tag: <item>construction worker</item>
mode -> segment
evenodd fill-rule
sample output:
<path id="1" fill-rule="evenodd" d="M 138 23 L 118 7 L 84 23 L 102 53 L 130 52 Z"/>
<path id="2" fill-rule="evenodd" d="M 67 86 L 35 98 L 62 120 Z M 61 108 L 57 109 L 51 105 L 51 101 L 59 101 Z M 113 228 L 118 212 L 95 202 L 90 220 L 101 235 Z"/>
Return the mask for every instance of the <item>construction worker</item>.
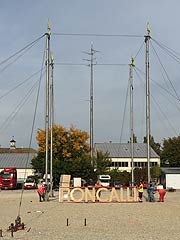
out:
<path id="1" fill-rule="evenodd" d="M 154 197 L 155 191 L 155 187 L 153 182 L 151 180 L 150 183 L 149 183 L 147 188 L 148 198 L 149 203 L 150 202 L 154 202 L 155 201 Z"/>
<path id="2" fill-rule="evenodd" d="M 139 198 L 139 202 L 144 202 L 142 201 L 143 193 L 143 184 L 140 180 L 140 183 L 138 187 Z"/>
<path id="3" fill-rule="evenodd" d="M 159 194 L 159 202 L 164 202 L 164 198 L 166 193 L 166 188 L 165 190 L 162 184 L 160 184 L 157 186 L 157 190 Z"/>
<path id="4" fill-rule="evenodd" d="M 37 191 L 39 196 L 39 200 L 41 203 L 43 199 L 44 202 L 45 198 L 44 200 L 45 196 L 45 193 L 46 189 L 45 185 L 43 185 L 39 187 Z"/>

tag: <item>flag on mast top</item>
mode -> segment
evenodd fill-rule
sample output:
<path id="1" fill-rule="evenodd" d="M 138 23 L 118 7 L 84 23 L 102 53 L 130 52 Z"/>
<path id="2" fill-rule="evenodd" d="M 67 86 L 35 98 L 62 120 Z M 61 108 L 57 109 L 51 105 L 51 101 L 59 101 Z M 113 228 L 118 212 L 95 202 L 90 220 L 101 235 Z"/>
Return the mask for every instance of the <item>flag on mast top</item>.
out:
<path id="1" fill-rule="evenodd" d="M 48 31 L 46 32 L 50 35 L 51 34 L 50 30 L 51 30 L 50 22 L 48 20 L 47 29 Z"/>
<path id="2" fill-rule="evenodd" d="M 149 21 L 147 24 L 147 31 L 149 37 L 151 32 Z"/>
<path id="3" fill-rule="evenodd" d="M 134 67 L 135 67 L 135 63 L 133 55 L 131 58 L 131 66 Z"/>
<path id="4" fill-rule="evenodd" d="M 51 62 L 54 62 L 54 55 L 51 55 Z"/>

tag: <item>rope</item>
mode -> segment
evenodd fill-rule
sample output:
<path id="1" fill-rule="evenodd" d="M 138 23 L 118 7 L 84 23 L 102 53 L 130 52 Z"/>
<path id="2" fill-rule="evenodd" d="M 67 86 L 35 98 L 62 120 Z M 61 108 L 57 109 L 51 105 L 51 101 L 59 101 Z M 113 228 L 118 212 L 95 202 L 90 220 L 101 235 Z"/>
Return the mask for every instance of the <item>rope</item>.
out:
<path id="1" fill-rule="evenodd" d="M 35 40 L 24 47 L 13 54 L 4 60 L 0 62 L 0 66 L 7 62 L 8 61 L 12 58 L 16 56 L 18 54 L 25 50 L 25 49 L 29 47 L 37 42 L 47 34 L 43 34 L 43 35 Z"/>
<path id="2" fill-rule="evenodd" d="M 1 73 L 14 63 L 20 58 L 34 46 L 37 42 L 36 40 L 36 42 L 27 48 L 23 53 L 18 56 L 11 62 L 3 68 L 0 70 L 0 74 Z"/>
<path id="3" fill-rule="evenodd" d="M 144 45 L 144 40 L 140 47 L 137 53 L 134 58 L 135 60 L 141 51 Z"/>
<path id="4" fill-rule="evenodd" d="M 159 87 L 165 91 L 174 98 L 179 101 L 180 100 L 169 91 L 165 88 L 162 86 L 157 82 L 151 78 L 150 79 L 151 81 Z M 134 68 L 139 71 L 141 74 L 145 75 L 145 74 L 142 70 L 137 67 Z"/>
<path id="5" fill-rule="evenodd" d="M 89 36 L 93 37 L 91 36 L 98 37 L 120 37 L 135 38 L 140 38 L 145 36 L 141 35 L 137 35 L 123 34 L 104 34 L 88 33 L 52 33 L 52 35 L 68 36 Z"/>
<path id="6" fill-rule="evenodd" d="M 124 107 L 123 115 L 123 119 L 120 133 L 120 138 L 119 142 L 121 143 L 122 141 L 122 137 L 123 131 L 125 120 L 125 115 L 127 106 L 127 102 L 129 90 L 129 79 L 128 81 L 127 90 L 126 91 L 126 95 Z"/>
<path id="7" fill-rule="evenodd" d="M 114 63 L 98 63 L 94 64 L 94 66 L 128 66 L 128 64 Z M 61 62 L 63 63 L 55 63 L 55 65 L 59 65 L 70 66 L 87 66 L 87 64 L 75 63 L 65 63 Z"/>
<path id="8" fill-rule="evenodd" d="M 158 107 L 159 111 L 160 113 L 161 111 L 161 113 L 168 123 L 169 125 L 176 135 L 178 135 L 175 129 L 171 123 L 168 119 L 166 114 L 164 113 L 163 113 L 162 109 L 151 93 L 150 94 L 150 95 L 155 104 L 154 105 Z M 144 85 L 143 86 L 145 85 L 143 81 L 136 70 L 135 68 L 135 73 L 137 74 L 138 78 L 141 82 L 143 82 Z M 144 88 L 145 90 L 145 87 Z"/>
<path id="9" fill-rule="evenodd" d="M 163 50 L 167 52 L 169 56 L 170 56 L 176 61 L 179 63 L 180 63 L 180 58 L 175 55 L 179 55 L 180 57 L 180 53 L 177 52 L 163 44 L 159 42 L 154 39 L 151 38 L 153 42 L 154 42 Z"/>
<path id="10" fill-rule="evenodd" d="M 151 42 L 151 45 L 154 51 L 161 66 L 164 71 L 167 78 L 172 88 L 173 89 L 178 100 L 180 101 L 180 99 L 176 90 L 171 81 L 167 72 L 160 59 L 155 49 L 152 44 Z"/>
<path id="11" fill-rule="evenodd" d="M 34 73 L 23 81 L 8 91 L 2 95 L 0 96 L 0 100 L 4 98 L 6 96 L 7 96 L 12 92 L 21 86 L 28 81 L 33 77 L 41 72 L 41 70 L 38 71 Z"/>
<path id="12" fill-rule="evenodd" d="M 17 114 L 27 101 L 33 92 L 36 87 L 37 83 L 37 80 L 35 83 L 29 91 L 28 94 L 25 95 L 20 101 L 14 110 L 5 120 L 0 127 L 0 129 L 4 129 L 5 130 L 9 124 L 15 117 Z"/>
<path id="13" fill-rule="evenodd" d="M 43 73 L 43 65 L 45 61 L 45 57 L 46 47 L 45 47 L 43 55 L 42 64 L 40 77 L 39 82 L 37 94 L 35 107 L 33 120 L 31 132 L 29 145 L 29 149 L 31 148 L 32 140 L 33 133 L 34 129 L 35 122 L 37 110 L 38 102 L 40 91 L 41 82 Z M 18 212 L 18 216 L 20 216 L 20 212 L 22 203 L 22 199 L 24 190 L 24 188 L 22 188 L 21 195 L 20 199 Z M 26 163 L 26 167 L 27 166 L 29 158 L 29 154 L 31 153 L 28 152 Z M 26 170 L 25 169 L 24 180 L 26 175 Z"/>

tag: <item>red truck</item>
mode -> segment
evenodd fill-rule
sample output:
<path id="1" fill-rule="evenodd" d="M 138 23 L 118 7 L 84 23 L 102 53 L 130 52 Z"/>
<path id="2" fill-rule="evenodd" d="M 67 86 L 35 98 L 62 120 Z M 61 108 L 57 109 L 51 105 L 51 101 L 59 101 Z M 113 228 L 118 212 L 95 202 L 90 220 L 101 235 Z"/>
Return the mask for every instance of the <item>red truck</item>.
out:
<path id="1" fill-rule="evenodd" d="M 17 169 L 15 168 L 6 168 L 0 172 L 0 189 L 16 189 L 17 187 Z"/>

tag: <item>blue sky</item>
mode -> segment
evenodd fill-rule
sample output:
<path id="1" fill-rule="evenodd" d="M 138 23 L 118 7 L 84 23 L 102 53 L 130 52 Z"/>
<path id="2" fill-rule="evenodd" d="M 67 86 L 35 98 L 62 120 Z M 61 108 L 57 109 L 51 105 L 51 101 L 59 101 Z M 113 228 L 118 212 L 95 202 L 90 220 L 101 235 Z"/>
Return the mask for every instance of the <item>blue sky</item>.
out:
<path id="1" fill-rule="evenodd" d="M 97 63 L 109 63 L 128 64 L 124 66 L 102 66 L 98 65 L 94 67 L 94 142 L 104 142 L 108 141 L 119 142 L 127 142 L 130 134 L 129 125 L 129 94 L 127 98 L 127 105 L 125 109 L 126 95 L 129 78 L 129 65 L 132 55 L 136 56 L 135 63 L 137 68 L 134 72 L 134 131 L 140 143 L 145 135 L 145 76 L 136 70 L 139 69 L 145 73 L 145 54 L 144 35 L 146 35 L 146 25 L 148 21 L 151 26 L 151 34 L 152 38 L 180 53 L 179 40 L 179 25 L 180 17 L 179 12 L 180 4 L 178 0 L 171 1 L 155 0 L 148 1 L 140 0 L 136 1 L 128 0 L 93 0 L 89 1 L 83 0 L 54 0 L 50 1 L 42 0 L 37 1 L 13 0 L 1 1 L 0 16 L 0 44 L 1 48 L 0 61 L 2 61 L 34 40 L 43 35 L 46 31 L 48 19 L 51 24 L 51 51 L 55 57 L 54 81 L 55 89 L 55 122 L 67 128 L 72 124 L 79 129 L 89 132 L 89 100 L 90 68 L 86 66 L 62 66 L 55 63 L 74 63 L 87 64 L 82 60 L 89 57 L 83 51 L 89 52 L 92 41 L 95 49 L 99 51 L 95 56 Z M 178 95 L 180 94 L 179 73 L 179 64 L 162 51 L 155 42 L 151 39 L 150 52 L 150 67 L 151 115 L 151 133 L 157 142 L 161 142 L 165 138 L 175 136 L 180 133 L 179 115 L 179 101 L 170 95 L 175 95 L 172 85 Z M 40 78 L 38 74 L 28 82 L 0 100 L 0 146 L 7 147 L 12 136 L 16 139 L 18 147 L 27 147 L 29 143 L 37 91 L 36 89 L 15 116 L 8 118 L 15 110 L 18 105 L 30 90 L 34 83 Z M 2 71 L 7 64 L 0 66 L 0 97 L 12 88 L 16 86 L 41 68 L 45 42 L 44 38 L 14 63 Z M 45 128 L 45 77 L 43 75 L 32 145 L 36 147 L 35 137 L 37 128 Z M 82 33 L 139 35 L 141 37 L 121 37 L 69 36 L 55 35 L 55 33 Z M 137 53 L 141 46 L 141 51 Z M 156 52 L 160 60 L 156 57 Z"/>

